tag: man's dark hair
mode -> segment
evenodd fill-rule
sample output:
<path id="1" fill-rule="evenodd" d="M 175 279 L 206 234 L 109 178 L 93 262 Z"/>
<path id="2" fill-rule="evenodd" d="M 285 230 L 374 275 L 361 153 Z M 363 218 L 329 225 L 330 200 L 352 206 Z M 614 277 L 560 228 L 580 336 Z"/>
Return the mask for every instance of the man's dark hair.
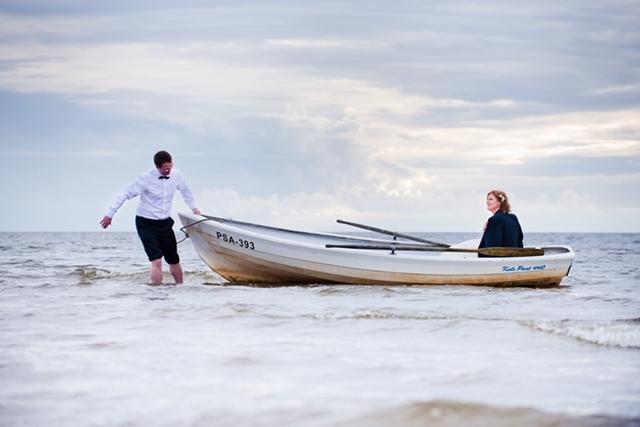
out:
<path id="1" fill-rule="evenodd" d="M 160 167 L 165 163 L 170 163 L 172 162 L 172 158 L 170 154 L 166 151 L 162 150 L 163 151 L 158 151 L 154 156 L 154 162 L 155 166 L 159 168 Z"/>

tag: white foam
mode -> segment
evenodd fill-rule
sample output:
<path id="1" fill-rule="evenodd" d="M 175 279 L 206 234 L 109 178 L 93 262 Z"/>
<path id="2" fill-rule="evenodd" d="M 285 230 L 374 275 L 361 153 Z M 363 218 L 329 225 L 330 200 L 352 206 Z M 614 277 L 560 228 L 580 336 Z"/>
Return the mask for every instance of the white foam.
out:
<path id="1" fill-rule="evenodd" d="M 568 320 L 560 321 L 547 321 L 525 322 L 526 325 L 537 330 L 571 337 L 577 339 L 600 345 L 621 347 L 626 348 L 640 348 L 640 323 L 636 320 L 629 320 L 600 322 Z"/>

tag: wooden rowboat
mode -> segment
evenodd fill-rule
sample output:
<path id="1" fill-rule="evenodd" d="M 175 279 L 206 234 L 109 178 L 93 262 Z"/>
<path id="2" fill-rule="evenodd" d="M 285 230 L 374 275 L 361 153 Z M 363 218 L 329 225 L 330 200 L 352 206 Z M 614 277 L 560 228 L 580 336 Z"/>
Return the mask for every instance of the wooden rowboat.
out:
<path id="1" fill-rule="evenodd" d="M 472 250 L 451 248 L 421 249 L 419 245 L 404 243 L 396 240 L 367 238 L 335 234 L 297 231 L 227 219 L 201 216 L 189 213 L 179 213 L 179 217 L 198 254 L 211 269 L 230 282 L 270 285 L 305 284 L 424 285 L 466 285 L 556 287 L 569 272 L 575 255 L 569 246 L 550 246 L 537 249 L 544 255 L 483 258 Z"/>

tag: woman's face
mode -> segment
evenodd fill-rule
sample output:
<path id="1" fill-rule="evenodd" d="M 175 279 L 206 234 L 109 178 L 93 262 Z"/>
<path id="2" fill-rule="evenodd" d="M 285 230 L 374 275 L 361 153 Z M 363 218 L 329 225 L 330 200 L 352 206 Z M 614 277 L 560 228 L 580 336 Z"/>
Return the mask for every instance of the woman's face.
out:
<path id="1" fill-rule="evenodd" d="M 490 212 L 494 213 L 499 210 L 500 206 L 500 202 L 497 199 L 493 194 L 494 193 L 491 193 L 487 195 L 486 202 L 487 210 L 492 211 Z"/>

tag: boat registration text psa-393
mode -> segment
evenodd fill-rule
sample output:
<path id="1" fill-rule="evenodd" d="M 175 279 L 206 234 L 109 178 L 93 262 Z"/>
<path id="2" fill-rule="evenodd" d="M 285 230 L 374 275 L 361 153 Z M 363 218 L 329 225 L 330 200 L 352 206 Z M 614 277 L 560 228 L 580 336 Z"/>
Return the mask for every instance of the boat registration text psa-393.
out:
<path id="1" fill-rule="evenodd" d="M 245 239 L 234 237 L 225 233 L 216 232 L 216 238 L 223 241 L 223 242 L 246 248 L 246 249 L 255 250 L 255 246 L 254 242 Z"/>

